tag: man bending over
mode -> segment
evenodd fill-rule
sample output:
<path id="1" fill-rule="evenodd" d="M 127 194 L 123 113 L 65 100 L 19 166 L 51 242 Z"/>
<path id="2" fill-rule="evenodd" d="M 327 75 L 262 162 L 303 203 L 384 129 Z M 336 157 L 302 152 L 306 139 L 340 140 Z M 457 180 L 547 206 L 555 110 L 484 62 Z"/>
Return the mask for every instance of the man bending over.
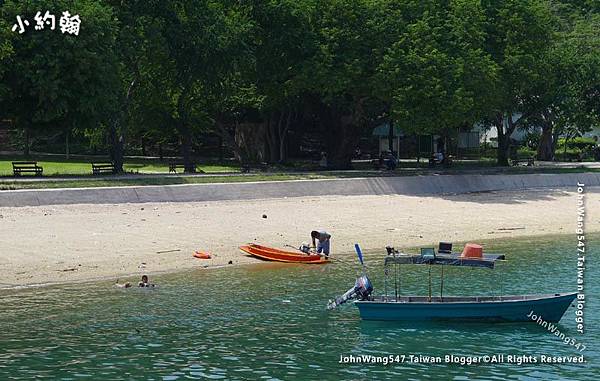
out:
<path id="1" fill-rule="evenodd" d="M 312 246 L 316 248 L 317 253 L 323 253 L 327 259 L 330 252 L 330 243 L 331 235 L 323 230 L 317 231 L 315 230 L 311 232 Z"/>

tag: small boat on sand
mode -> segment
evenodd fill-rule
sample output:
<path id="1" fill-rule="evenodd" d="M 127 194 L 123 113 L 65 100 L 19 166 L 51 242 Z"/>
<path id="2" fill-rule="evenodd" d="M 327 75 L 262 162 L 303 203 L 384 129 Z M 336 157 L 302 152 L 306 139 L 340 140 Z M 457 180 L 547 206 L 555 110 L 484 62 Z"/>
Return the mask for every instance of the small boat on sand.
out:
<path id="1" fill-rule="evenodd" d="M 307 254 L 299 250 L 294 252 L 255 244 L 250 244 L 239 247 L 241 251 L 255 257 L 265 260 L 292 263 L 299 263 L 322 264 L 329 263 L 328 259 L 319 254 L 312 254 L 314 253 Z"/>
<path id="2" fill-rule="evenodd" d="M 384 295 L 372 297 L 373 287 L 363 268 L 363 274 L 356 282 L 354 286 L 341 296 L 329 302 L 328 309 L 333 309 L 351 299 L 356 299 L 355 303 L 363 320 L 394 320 L 419 321 L 444 320 L 502 322 L 533 322 L 532 315 L 537 316 L 548 322 L 558 322 L 576 297 L 576 293 L 558 293 L 535 295 L 473 296 L 447 296 L 443 294 L 443 267 L 448 266 L 474 267 L 493 269 L 496 261 L 505 259 L 504 255 L 492 254 L 483 254 L 481 246 L 468 243 L 462 253 L 451 253 L 451 244 L 440 243 L 440 249 L 437 254 L 434 248 L 421 249 L 421 255 L 405 254 L 388 247 L 384 263 Z M 429 294 L 424 296 L 401 296 L 399 287 L 401 283 L 399 265 L 429 265 Z M 431 269 L 434 265 L 441 266 L 440 296 L 432 296 L 431 283 Z M 359 261 L 363 263 L 360 248 L 356 245 Z M 389 290 L 390 282 L 393 287 L 393 292 L 390 296 Z"/>

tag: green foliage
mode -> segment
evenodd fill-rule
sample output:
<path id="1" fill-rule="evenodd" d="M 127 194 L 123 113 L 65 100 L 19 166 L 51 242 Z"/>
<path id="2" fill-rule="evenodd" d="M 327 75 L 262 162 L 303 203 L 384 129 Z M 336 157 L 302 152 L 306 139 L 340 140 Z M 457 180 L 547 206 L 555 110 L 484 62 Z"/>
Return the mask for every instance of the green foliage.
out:
<path id="1" fill-rule="evenodd" d="M 0 79 L 3 78 L 4 73 L 8 70 L 12 62 L 12 58 L 14 54 L 14 50 L 10 38 L 10 29 L 11 27 L 5 19 L 4 17 L 0 17 Z M 9 90 L 4 81 L 0 81 L 0 108 L 7 107 L 2 103 L 7 97 Z M 0 112 L 0 117 L 4 116 Z M 0 12 L 0 16 L 4 13 Z"/>
<path id="2" fill-rule="evenodd" d="M 516 157 L 519 158 L 527 158 L 534 157 L 536 154 L 536 150 L 525 146 L 518 148 Z"/>
<path id="3" fill-rule="evenodd" d="M 553 38 L 553 19 L 546 2 L 533 0 L 521 1 L 483 1 L 487 20 L 486 27 L 486 50 L 497 66 L 498 74 L 498 80 L 494 82 L 492 90 L 495 100 L 490 112 L 526 112 L 525 105 L 523 101 L 535 91 L 536 85 L 545 80 L 545 71 L 547 67 L 546 54 Z"/>
<path id="4" fill-rule="evenodd" d="M 296 103 L 305 91 L 310 80 L 308 62 L 317 52 L 316 34 L 311 24 L 314 7 L 308 2 L 301 2 L 285 0 L 257 2 L 252 9 L 252 17 L 255 23 L 254 71 L 256 86 L 256 99 L 255 106 L 265 111 L 276 110 L 287 104 Z"/>
<path id="5" fill-rule="evenodd" d="M 484 51 L 485 34 L 483 29 L 486 24 L 484 11 L 477 1 L 452 1 L 443 5 L 433 2 L 413 4 L 417 8 L 405 13 L 405 27 L 400 31 L 397 39 L 386 51 L 383 63 L 379 68 L 379 83 L 383 98 L 391 99 L 393 114 L 404 128 L 415 132 L 426 133 L 437 132 L 463 125 L 469 125 L 481 119 L 490 106 L 489 89 L 494 83 L 497 70 L 492 60 Z M 412 14 L 418 14 L 418 18 L 412 18 Z"/>
<path id="6" fill-rule="evenodd" d="M 361 97 L 371 94 L 373 83 L 372 79 L 382 55 L 377 55 L 373 48 L 378 45 L 380 35 L 375 27 L 373 15 L 374 5 L 364 0 L 330 0 L 321 2 L 315 17 L 315 27 L 318 50 L 308 63 L 307 71 L 308 90 L 321 95 L 326 103 L 339 103 L 344 101 L 347 96 Z"/>
<path id="7" fill-rule="evenodd" d="M 138 92 L 134 109 L 138 121 L 143 121 L 156 131 L 161 128 L 174 128 L 181 133 L 190 129 L 206 128 L 211 124 L 214 117 L 228 103 L 238 103 L 231 98 L 242 97 L 246 90 L 241 83 L 246 79 L 241 77 L 241 71 L 245 69 L 248 47 L 248 39 L 252 31 L 251 25 L 244 10 L 234 3 L 205 0 L 201 2 L 187 1 L 178 1 L 160 2 L 151 12 L 156 27 L 154 49 L 149 60 L 142 62 L 141 91 Z"/>
<path id="8" fill-rule="evenodd" d="M 93 126 L 106 117 L 105 112 L 114 92 L 110 78 L 114 76 L 116 61 L 114 54 L 114 33 L 116 26 L 112 8 L 92 0 L 63 1 L 59 0 L 44 0 L 40 1 L 7 1 L 1 8 L 2 20 L 16 20 L 16 16 L 20 15 L 29 20 L 30 24 L 25 33 L 21 34 L 11 32 L 4 46 L 11 45 L 13 53 L 10 57 L 10 63 L 2 74 L 2 83 L 10 90 L 3 103 L 7 116 L 13 117 L 19 126 L 36 126 L 48 128 L 59 126 L 66 129 L 83 128 Z M 74 14 L 79 14 L 82 21 L 79 36 L 62 34 L 58 23 L 63 10 L 67 10 Z M 48 10 L 56 16 L 56 30 L 34 30 L 34 16 L 36 12 Z"/>
<path id="9" fill-rule="evenodd" d="M 521 115 L 509 127 L 501 127 L 498 142 L 504 151 L 514 128 L 542 127 L 546 133 L 540 142 L 531 140 L 528 148 L 555 147 L 547 141 L 560 133 L 576 136 L 600 122 L 600 15 L 594 1 L 521 0 L 517 1 L 473 0 L 267 0 L 254 2 L 230 0 L 23 0 L 8 0 L 0 6 L 0 117 L 14 119 L 20 128 L 34 128 L 44 133 L 74 131 L 99 147 L 108 135 L 113 146 L 142 138 L 155 142 L 180 142 L 186 157 L 200 135 L 212 130 L 233 140 L 236 126 L 244 122 L 265 123 L 294 114 L 298 136 L 309 126 L 320 129 L 333 160 L 347 163 L 360 133 L 389 118 L 408 133 L 445 134 L 483 120 L 498 125 L 504 115 Z M 48 9 L 58 17 L 64 9 L 81 15 L 82 25 L 79 36 L 62 35 L 59 30 L 33 31 L 34 13 Z M 9 31 L 18 14 L 32 21 L 27 32 L 22 35 Z"/>
<path id="10" fill-rule="evenodd" d="M 576 137 L 571 139 L 559 138 L 558 143 L 557 150 L 564 149 L 566 143 L 567 149 L 578 149 L 582 151 L 591 150 L 596 146 L 597 142 L 592 138 Z"/>
<path id="11" fill-rule="evenodd" d="M 540 140 L 540 134 L 537 132 L 532 132 L 530 131 L 525 135 L 524 140 L 523 138 L 526 147 L 531 150 L 537 150 Z"/>

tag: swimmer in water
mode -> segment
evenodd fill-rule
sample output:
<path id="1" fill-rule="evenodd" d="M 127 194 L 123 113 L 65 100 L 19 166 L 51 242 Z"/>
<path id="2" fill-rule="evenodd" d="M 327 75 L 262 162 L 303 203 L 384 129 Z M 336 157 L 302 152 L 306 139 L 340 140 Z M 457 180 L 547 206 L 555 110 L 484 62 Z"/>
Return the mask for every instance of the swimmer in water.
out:
<path id="1" fill-rule="evenodd" d="M 154 284 L 150 284 L 147 275 L 143 275 L 140 282 L 138 283 L 138 287 L 155 287 L 155 285 Z"/>
<path id="2" fill-rule="evenodd" d="M 115 284 L 115 287 L 124 288 L 128 288 L 132 287 L 132 284 L 130 282 L 126 282 L 122 284 L 120 284 L 118 278 Z"/>

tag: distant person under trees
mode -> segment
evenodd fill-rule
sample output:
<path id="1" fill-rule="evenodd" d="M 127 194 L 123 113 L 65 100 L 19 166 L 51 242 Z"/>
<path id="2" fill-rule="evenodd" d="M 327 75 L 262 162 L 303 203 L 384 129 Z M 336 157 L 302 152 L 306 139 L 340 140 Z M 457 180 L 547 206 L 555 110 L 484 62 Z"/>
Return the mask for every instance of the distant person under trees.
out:
<path id="1" fill-rule="evenodd" d="M 395 170 L 397 166 L 397 161 L 396 157 L 392 151 L 385 151 L 380 153 L 379 159 L 379 163 L 380 167 L 384 167 L 384 165 L 387 170 Z"/>
<path id="2" fill-rule="evenodd" d="M 327 153 L 325 152 L 321 152 L 321 158 L 319 162 L 319 167 L 323 169 L 326 169 L 328 166 Z"/>

